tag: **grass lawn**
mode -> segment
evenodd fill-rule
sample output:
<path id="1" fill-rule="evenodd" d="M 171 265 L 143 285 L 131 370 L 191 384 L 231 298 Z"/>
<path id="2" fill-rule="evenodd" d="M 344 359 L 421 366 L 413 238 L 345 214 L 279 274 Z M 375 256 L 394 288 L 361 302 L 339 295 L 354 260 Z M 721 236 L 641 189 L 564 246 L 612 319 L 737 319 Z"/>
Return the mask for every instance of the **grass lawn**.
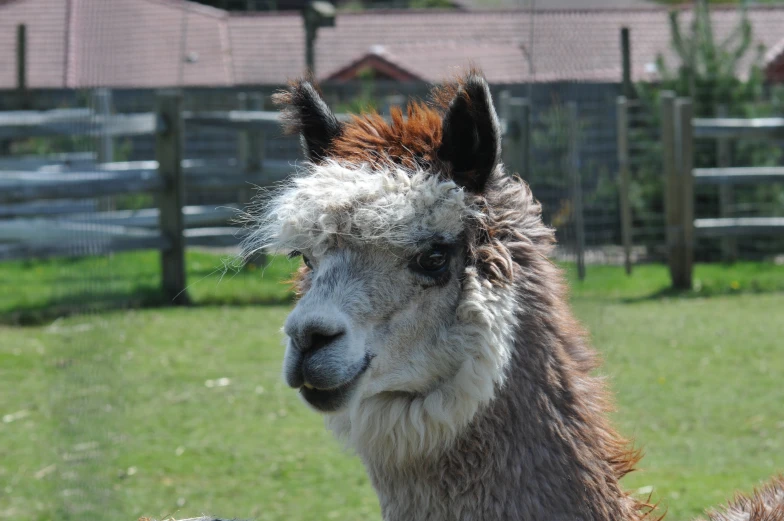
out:
<path id="1" fill-rule="evenodd" d="M 115 307 L 133 293 L 141 304 L 158 304 L 156 255 L 136 252 L 107 259 L 0 264 L 0 321 L 37 324 L 0 326 L 0 519 L 135 519 L 140 516 L 185 518 L 205 513 L 254 520 L 378 519 L 378 505 L 360 462 L 344 452 L 280 378 L 282 351 L 279 329 L 290 306 L 287 288 L 279 283 L 294 265 L 279 258 L 268 269 L 230 272 L 219 282 L 220 257 L 189 252 L 190 294 L 198 307 L 177 309 L 160 307 L 88 312 L 50 322 L 51 312 L 101 295 L 105 307 Z M 699 291 L 675 295 L 667 293 L 667 271 L 661 266 L 641 266 L 630 279 L 614 267 L 589 267 L 586 283 L 573 282 L 573 305 L 605 357 L 604 369 L 618 398 L 617 424 L 646 451 L 641 470 L 626 479 L 627 489 L 648 491 L 668 509 L 667 520 L 684 521 L 729 497 L 737 489 L 748 490 L 771 474 L 784 471 L 784 291 L 784 267 L 749 263 L 732 267 L 698 266 Z"/>

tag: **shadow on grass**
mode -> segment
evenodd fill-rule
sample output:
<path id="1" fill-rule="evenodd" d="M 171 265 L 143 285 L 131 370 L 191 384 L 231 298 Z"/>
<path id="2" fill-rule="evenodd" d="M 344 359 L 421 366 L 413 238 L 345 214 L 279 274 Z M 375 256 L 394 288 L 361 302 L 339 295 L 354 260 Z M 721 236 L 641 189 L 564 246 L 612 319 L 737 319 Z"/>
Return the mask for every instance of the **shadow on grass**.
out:
<path id="1" fill-rule="evenodd" d="M 768 288 L 760 287 L 737 290 L 731 288 L 690 289 L 686 290 L 669 287 L 660 289 L 646 295 L 623 297 L 619 298 L 618 302 L 627 304 L 631 304 L 652 301 L 675 298 L 688 299 L 750 295 L 768 294 L 784 292 L 784 288 Z"/>
<path id="2" fill-rule="evenodd" d="M 10 311 L 0 312 L 0 325 L 29 327 L 45 325 L 59 318 L 122 310 L 162 308 L 173 306 L 172 302 L 164 296 L 160 289 L 149 287 L 140 287 L 131 292 L 107 292 L 74 294 L 50 299 L 45 302 L 29 305 L 21 305 Z M 227 306 L 231 307 L 284 305 L 292 303 L 294 299 L 294 294 L 278 295 L 261 295 L 256 296 L 248 295 L 230 295 L 224 296 L 208 295 L 191 301 L 186 307 Z"/>

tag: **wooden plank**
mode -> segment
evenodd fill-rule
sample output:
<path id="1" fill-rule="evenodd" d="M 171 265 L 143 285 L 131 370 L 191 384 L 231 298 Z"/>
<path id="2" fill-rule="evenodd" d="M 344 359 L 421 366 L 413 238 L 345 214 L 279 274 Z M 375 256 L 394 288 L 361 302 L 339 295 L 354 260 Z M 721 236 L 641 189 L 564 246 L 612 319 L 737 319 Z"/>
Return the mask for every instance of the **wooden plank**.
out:
<path id="1" fill-rule="evenodd" d="M 675 93 L 671 91 L 664 91 L 660 95 L 662 155 L 662 162 L 664 181 L 665 224 L 666 242 L 668 262 L 671 278 L 673 282 L 677 277 L 676 273 L 678 266 L 676 259 L 676 249 L 678 242 L 681 208 L 679 197 L 679 179 L 677 175 L 676 160 L 675 111 Z"/>
<path id="2" fill-rule="evenodd" d="M 0 261 L 21 259 L 64 257 L 78 257 L 102 255 L 126 251 L 152 249 L 165 249 L 170 246 L 163 237 L 156 235 L 148 237 L 111 237 L 97 240 L 70 242 L 57 241 L 43 244 L 0 244 Z"/>
<path id="3" fill-rule="evenodd" d="M 695 232 L 698 237 L 722 237 L 731 236 L 736 237 L 750 235 L 784 235 L 784 217 L 747 217 L 745 218 L 729 218 L 699 219 L 695 220 Z"/>
<path id="4" fill-rule="evenodd" d="M 35 172 L 0 172 L 0 203 L 10 203 L 32 201 L 46 199 L 56 199 L 67 198 L 71 199 L 86 198 L 133 193 L 143 193 L 156 192 L 162 189 L 164 181 L 153 171 L 119 173 L 105 172 L 81 172 L 59 173 Z"/>
<path id="5" fill-rule="evenodd" d="M 784 167 L 722 167 L 720 168 L 698 168 L 693 171 L 695 184 L 704 185 L 758 184 L 777 183 L 784 182 Z"/>
<path id="6" fill-rule="evenodd" d="M 248 173 L 234 160 L 225 161 L 183 160 L 182 165 L 186 175 L 188 188 L 221 188 L 223 182 L 228 183 L 222 188 L 231 189 L 250 185 L 264 186 L 280 181 L 293 174 L 296 170 L 296 166 L 290 160 L 264 160 L 261 172 L 257 173 Z M 115 172 L 130 172 L 139 174 L 152 172 L 158 168 L 158 161 L 135 161 L 131 162 L 117 162 L 100 165 L 100 169 Z"/>
<path id="7" fill-rule="evenodd" d="M 267 130 L 281 132 L 281 123 L 278 112 L 266 111 L 258 111 L 244 110 L 242 111 L 215 111 L 187 112 L 183 113 L 184 120 L 190 125 L 208 126 L 234 129 L 239 130 Z"/>
<path id="8" fill-rule="evenodd" d="M 42 245 L 50 243 L 63 242 L 73 242 L 77 239 L 83 242 L 98 241 L 120 236 L 131 237 L 150 237 L 158 235 L 157 231 L 142 228 L 125 226 L 116 224 L 103 224 L 79 222 L 71 222 L 63 220 L 39 218 L 37 219 L 13 219 L 0 221 L 0 241 Z"/>
<path id="9" fill-rule="evenodd" d="M 90 109 L 84 108 L 69 108 L 65 109 L 54 109 L 46 111 L 33 111 L 29 110 L 11 111 L 0 112 L 0 127 L 19 126 L 19 127 L 36 126 L 57 123 L 89 120 L 94 114 Z"/>
<path id="10" fill-rule="evenodd" d="M 233 159 L 226 160 L 182 159 L 182 168 L 190 172 L 215 172 L 227 170 L 240 171 L 237 161 Z M 156 171 L 159 163 L 155 160 L 141 160 L 139 161 L 113 162 L 98 165 L 100 170 L 116 172 L 127 172 Z"/>
<path id="11" fill-rule="evenodd" d="M 695 138 L 779 138 L 784 137 L 784 118 L 753 118 L 749 119 L 741 118 L 694 118 L 693 125 Z"/>
<path id="12" fill-rule="evenodd" d="M 275 111 L 244 110 L 240 111 L 183 111 L 183 119 L 190 125 L 230 128 L 238 130 L 249 130 L 254 129 L 281 133 L 280 113 Z M 352 114 L 337 113 L 336 118 L 340 121 L 350 121 Z"/>
<path id="13" fill-rule="evenodd" d="M 184 204 L 185 185 L 182 165 L 184 142 L 184 132 L 181 114 L 182 94 L 178 91 L 168 90 L 157 93 L 156 108 L 157 117 L 164 122 L 163 129 L 156 133 L 155 151 L 159 175 L 165 182 L 164 188 L 159 195 L 159 225 L 162 236 L 170 243 L 170 248 L 161 251 L 162 277 L 162 289 L 168 300 L 176 305 L 188 304 L 185 263 L 184 217 L 182 211 Z"/>
<path id="14" fill-rule="evenodd" d="M 156 131 L 157 125 L 154 113 L 114 114 L 107 117 L 96 114 L 88 109 L 59 109 L 50 111 L 30 111 L 0 112 L 0 138 L 20 138 L 54 136 L 66 135 L 73 136 L 79 135 L 97 137 L 108 136 L 112 137 L 150 134 Z"/>
<path id="15" fill-rule="evenodd" d="M 581 281 L 585 279 L 585 239 L 582 186 L 580 174 L 579 155 L 579 142 L 578 111 L 576 101 L 567 103 L 568 119 L 569 159 L 568 163 L 572 187 L 572 201 L 575 230 L 578 276 Z"/>
<path id="16" fill-rule="evenodd" d="M 84 213 L 60 217 L 60 221 L 76 222 L 94 224 L 112 224 L 126 226 L 148 228 L 157 228 L 159 224 L 159 208 L 148 208 L 139 210 L 128 210 L 105 212 Z M 187 206 L 183 208 L 185 226 L 189 228 L 226 224 L 240 215 L 239 204 L 227 204 L 217 207 L 213 205 Z"/>
<path id="17" fill-rule="evenodd" d="M 620 96 L 617 101 L 617 139 L 619 171 L 619 192 L 621 220 L 621 232 L 624 255 L 624 263 L 627 276 L 632 273 L 632 263 L 631 258 L 633 226 L 631 208 L 629 197 L 630 183 L 629 144 L 628 134 L 629 130 L 629 104 L 626 97 Z"/>
<path id="18" fill-rule="evenodd" d="M 0 172 L 0 203 L 16 203 L 50 199 L 68 198 L 72 199 L 87 198 L 134 193 L 153 193 L 162 190 L 164 183 L 156 170 L 144 167 L 138 168 L 130 167 L 113 171 L 72 172 L 50 172 L 4 171 Z M 263 171 L 257 175 L 248 175 L 238 168 L 223 167 L 208 164 L 187 169 L 187 182 L 190 187 L 205 190 L 234 190 L 248 188 L 269 186 L 284 179 L 295 172 L 295 167 L 287 161 L 265 161 Z"/>
<path id="19" fill-rule="evenodd" d="M 70 169 L 79 170 L 92 168 L 95 164 L 95 154 L 91 152 L 79 152 L 75 153 L 68 153 L 31 155 L 4 157 L 0 157 L 0 171 L 5 170 L 16 170 L 35 171 L 56 167 L 63 167 L 67 165 Z"/>
<path id="20" fill-rule="evenodd" d="M 677 138 L 680 150 L 678 156 L 678 175 L 680 182 L 681 214 L 681 229 L 679 245 L 679 264 L 678 277 L 674 282 L 674 286 L 679 289 L 692 289 L 692 274 L 694 255 L 694 205 L 693 172 L 693 134 L 692 130 L 693 108 L 691 98 L 681 98 L 676 101 Z"/>
<path id="21" fill-rule="evenodd" d="M 104 233 L 96 232 L 95 228 L 83 227 L 79 229 L 74 226 L 68 227 L 59 222 L 59 240 L 53 240 L 51 234 L 47 236 L 38 236 L 40 240 L 15 241 L 8 243 L 0 243 L 0 261 L 40 258 L 94 256 L 136 250 L 171 250 L 171 243 L 164 237 L 156 232 L 143 233 L 123 231 L 118 227 L 104 227 Z M 185 229 L 184 240 L 189 247 L 237 247 L 242 240 L 246 232 L 242 228 L 222 227 Z M 37 231 L 46 232 L 45 227 L 39 226 Z M 0 225 L 0 237 L 7 235 L 2 233 L 3 229 Z M 26 226 L 28 233 L 31 229 L 27 222 Z"/>
<path id="22" fill-rule="evenodd" d="M 26 203 L 8 204 L 0 205 L 0 218 L 9 218 L 30 217 L 50 215 L 73 214 L 91 212 L 97 208 L 97 203 L 93 200 L 55 200 L 51 201 L 35 201 Z"/>

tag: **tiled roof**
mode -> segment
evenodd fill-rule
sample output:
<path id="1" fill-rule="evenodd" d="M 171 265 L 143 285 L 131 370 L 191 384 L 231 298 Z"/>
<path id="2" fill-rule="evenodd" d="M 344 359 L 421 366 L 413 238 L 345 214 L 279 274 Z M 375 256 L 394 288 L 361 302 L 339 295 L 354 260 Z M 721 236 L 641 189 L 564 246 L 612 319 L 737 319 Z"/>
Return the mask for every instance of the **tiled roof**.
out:
<path id="1" fill-rule="evenodd" d="M 135 87 L 281 84 L 304 71 L 304 29 L 299 13 L 231 14 L 182 0 L 0 0 L 0 88 L 13 88 L 15 81 L 14 27 L 21 22 L 28 25 L 29 86 L 34 87 L 88 87 L 97 85 Z M 444 79 L 470 63 L 481 68 L 492 83 L 563 81 L 616 82 L 621 78 L 619 35 L 621 27 L 631 28 L 633 79 L 655 79 L 653 63 L 660 52 L 671 65 L 677 63 L 669 48 L 668 10 L 661 8 L 627 9 L 541 10 L 532 15 L 526 11 L 406 11 L 339 13 L 335 28 L 320 28 L 316 44 L 317 78 L 327 78 L 374 53 L 412 76 L 434 82 Z M 756 42 L 771 50 L 767 56 L 781 57 L 771 51 L 784 48 L 784 7 L 748 8 Z M 728 35 L 739 19 L 737 9 L 713 9 L 712 22 L 719 39 Z M 685 12 L 682 23 L 688 23 L 691 14 Z M 750 57 L 740 70 L 747 69 Z"/>
<path id="2" fill-rule="evenodd" d="M 16 25 L 23 23 L 27 25 L 28 86 L 35 88 L 78 88 L 96 86 L 152 87 L 186 85 L 232 85 L 233 81 L 226 12 L 190 2 L 174 0 L 0 0 L 0 88 L 12 88 L 16 85 L 15 46 Z"/>

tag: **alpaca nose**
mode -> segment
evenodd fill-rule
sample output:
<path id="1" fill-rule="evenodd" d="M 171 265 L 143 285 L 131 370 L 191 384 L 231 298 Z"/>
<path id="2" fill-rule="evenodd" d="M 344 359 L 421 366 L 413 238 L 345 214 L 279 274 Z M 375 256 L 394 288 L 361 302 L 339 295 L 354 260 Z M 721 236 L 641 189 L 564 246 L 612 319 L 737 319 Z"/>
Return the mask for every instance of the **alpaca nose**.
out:
<path id="1" fill-rule="evenodd" d="M 291 327 L 286 327 L 286 333 L 293 339 L 297 349 L 303 354 L 315 352 L 332 344 L 345 335 L 345 327 L 338 323 L 317 318 L 312 318 L 299 323 L 292 324 Z"/>
<path id="2" fill-rule="evenodd" d="M 314 352 L 333 343 L 345 334 L 343 331 L 334 332 L 325 330 L 318 325 L 312 328 L 308 328 L 304 331 L 300 345 L 300 349 L 304 353 Z"/>

